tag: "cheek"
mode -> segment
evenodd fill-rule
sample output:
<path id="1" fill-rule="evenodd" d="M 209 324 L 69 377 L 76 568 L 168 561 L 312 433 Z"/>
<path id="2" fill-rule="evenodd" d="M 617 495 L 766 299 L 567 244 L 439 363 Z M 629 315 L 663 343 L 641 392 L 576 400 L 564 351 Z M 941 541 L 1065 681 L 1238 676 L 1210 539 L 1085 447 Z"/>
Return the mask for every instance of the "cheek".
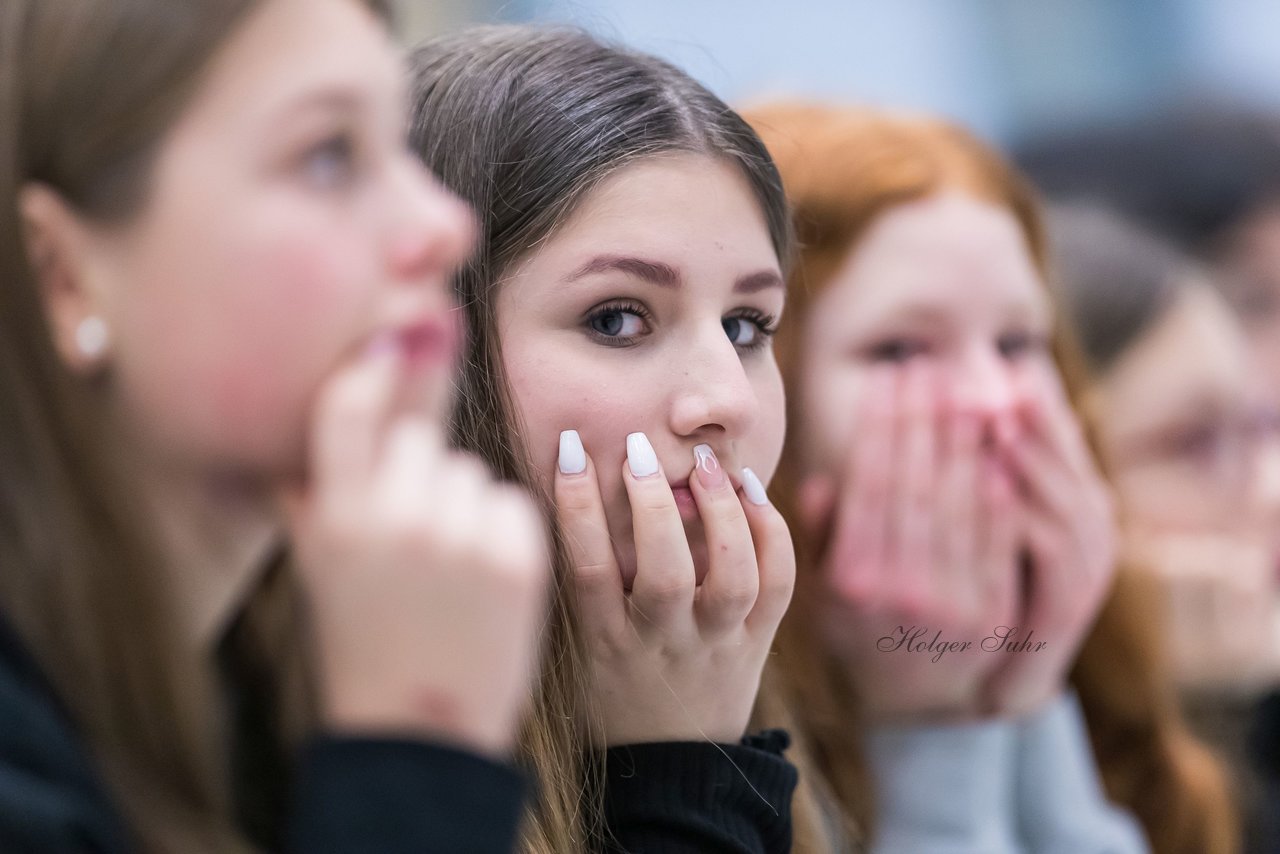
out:
<path id="1" fill-rule="evenodd" d="M 370 277 L 349 237 L 277 229 L 269 243 L 239 233 L 205 241 L 202 257 L 158 259 L 137 277 L 139 295 L 125 320 L 128 348 L 122 355 L 122 386 L 129 401 L 168 444 L 182 446 L 178 450 L 271 469 L 296 463 L 310 403 L 320 382 L 372 324 Z"/>
<path id="2" fill-rule="evenodd" d="M 606 361 L 585 359 L 579 354 L 558 352 L 554 347 L 529 348 L 504 343 L 506 369 L 523 431 L 522 435 L 539 475 L 549 484 L 558 462 L 559 433 L 564 430 L 577 430 L 595 466 L 605 497 L 622 490 L 620 468 L 625 458 L 626 435 L 636 431 L 652 431 L 656 404 L 643 393 L 651 385 L 638 382 L 627 371 L 612 369 Z"/>

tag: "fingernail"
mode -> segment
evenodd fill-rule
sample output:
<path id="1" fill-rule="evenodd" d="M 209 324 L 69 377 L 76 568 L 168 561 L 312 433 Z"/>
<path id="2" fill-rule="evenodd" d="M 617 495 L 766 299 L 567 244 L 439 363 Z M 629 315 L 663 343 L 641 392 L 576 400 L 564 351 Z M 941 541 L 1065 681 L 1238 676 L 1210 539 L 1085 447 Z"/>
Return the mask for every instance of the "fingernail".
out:
<path id="1" fill-rule="evenodd" d="M 708 489 L 717 489 L 726 482 L 726 477 L 711 447 L 706 444 L 698 444 L 693 449 L 696 466 L 697 476 L 702 485 Z"/>
<path id="2" fill-rule="evenodd" d="M 567 475 L 573 475 L 582 473 L 586 467 L 585 451 L 578 432 L 574 430 L 565 430 L 560 433 L 558 466 L 561 473 Z"/>
<path id="3" fill-rule="evenodd" d="M 756 505 L 762 506 L 768 504 L 768 497 L 764 486 L 756 474 L 749 468 L 743 467 L 742 472 L 742 480 L 743 490 L 749 501 Z"/>
<path id="4" fill-rule="evenodd" d="M 633 476 L 639 478 L 654 476 L 659 470 L 656 454 L 644 433 L 637 432 L 627 435 L 627 458 L 629 467 Z"/>

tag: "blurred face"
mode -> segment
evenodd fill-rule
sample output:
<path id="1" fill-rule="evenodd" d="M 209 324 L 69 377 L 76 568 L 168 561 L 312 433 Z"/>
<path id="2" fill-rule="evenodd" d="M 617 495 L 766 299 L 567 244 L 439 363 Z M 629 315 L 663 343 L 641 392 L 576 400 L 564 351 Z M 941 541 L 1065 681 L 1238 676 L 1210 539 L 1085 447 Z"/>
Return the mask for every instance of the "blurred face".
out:
<path id="1" fill-rule="evenodd" d="M 1256 364 L 1272 401 L 1280 401 L 1280 201 L 1276 201 L 1247 218 L 1243 224 L 1235 228 L 1222 258 L 1221 277 L 1225 292 L 1241 318 Z"/>
<path id="2" fill-rule="evenodd" d="M 991 421 L 1014 414 L 1015 384 L 1025 372 L 1034 372 L 1033 381 L 1059 383 L 1048 349 L 1052 312 L 1017 219 L 1007 209 L 952 191 L 896 206 L 880 216 L 868 229 L 812 305 L 806 320 L 800 391 L 804 416 L 799 425 L 808 469 L 818 471 L 844 471 L 862 398 L 875 366 L 919 360 L 935 369 L 956 406 Z"/>
<path id="3" fill-rule="evenodd" d="M 1254 377 L 1241 332 L 1223 299 L 1208 284 L 1196 283 L 1179 289 L 1179 296 L 1097 384 L 1093 394 L 1098 410 L 1099 439 L 1127 519 L 1151 532 L 1211 534 L 1250 533 L 1275 527 L 1278 520 L 1274 468 L 1274 440 L 1260 414 L 1251 381 Z"/>
<path id="4" fill-rule="evenodd" d="M 628 433 L 645 432 L 673 486 L 700 576 L 706 569 L 705 540 L 688 485 L 695 444 L 709 443 L 736 486 L 744 465 L 768 482 L 781 452 L 785 421 L 782 385 L 769 340 L 783 307 L 784 291 L 777 258 L 759 204 L 738 168 L 719 159 L 681 154 L 652 157 L 623 168 L 591 192 L 572 217 L 515 270 L 499 294 L 497 310 L 503 356 L 525 440 L 539 473 L 551 483 L 561 430 L 577 429 L 596 466 L 611 532 L 625 580 L 635 576 L 630 510 L 622 479 Z"/>
<path id="5" fill-rule="evenodd" d="M 468 214 L 430 181 L 405 146 L 406 113 L 400 66 L 381 23 L 353 0 L 268 0 L 256 9 L 216 57 L 203 85 L 161 146 L 144 211 L 122 228 L 93 230 L 88 278 L 112 336 L 110 376 L 120 414 L 153 451 L 183 462 L 271 474 L 300 465 L 306 415 L 321 379 L 380 332 L 395 333 L 418 368 L 416 383 L 444 383 L 453 346 L 446 277 L 471 242 Z"/>

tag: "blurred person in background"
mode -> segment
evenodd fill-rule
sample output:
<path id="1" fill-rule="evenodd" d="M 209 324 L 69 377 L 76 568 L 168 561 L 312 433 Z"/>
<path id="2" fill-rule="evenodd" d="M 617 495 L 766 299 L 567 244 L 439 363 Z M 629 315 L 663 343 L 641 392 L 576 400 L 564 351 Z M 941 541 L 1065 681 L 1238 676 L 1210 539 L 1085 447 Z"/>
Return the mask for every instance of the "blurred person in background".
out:
<path id="1" fill-rule="evenodd" d="M 1173 687 L 1160 665 L 1161 636 L 1140 575 L 1117 565 L 1109 491 L 1074 410 L 1083 379 L 1065 318 L 1048 289 L 1048 257 L 1037 203 L 1029 186 L 999 155 L 960 129 L 936 120 L 833 107 L 779 104 L 746 111 L 780 165 L 802 248 L 776 346 L 789 392 L 789 431 L 773 494 L 793 518 L 798 558 L 796 598 L 780 633 L 781 670 L 790 677 L 821 767 L 847 809 L 873 833 L 874 851 L 928 851 L 1223 852 L 1237 851 L 1237 830 L 1222 771 L 1182 724 Z"/>
<path id="2" fill-rule="evenodd" d="M 1042 190 L 1055 201 L 1093 203 L 1112 209 L 1164 238 L 1212 270 L 1212 279 L 1240 314 L 1269 394 L 1280 401 L 1280 116 L 1208 102 L 1172 110 L 1129 123 L 1077 130 L 1029 140 L 1019 147 L 1018 161 Z"/>
<path id="3" fill-rule="evenodd" d="M 445 447 L 442 430 L 456 350 L 447 277 L 473 247 L 472 218 L 406 150 L 403 68 L 379 3 L 334 0 L 6 0 L 0 7 L 0 625 L 0 848 L 7 852 L 511 851 L 527 787 L 512 761 L 535 670 L 549 578 L 547 543 L 535 508 L 519 490 L 495 482 L 479 461 Z"/>
<path id="4" fill-rule="evenodd" d="M 1280 116 L 1227 104 L 1199 103 L 1123 124 L 1082 129 L 1026 141 L 1019 149 L 1019 160 L 1034 179 L 1055 201 L 1100 204 L 1159 234 L 1208 268 L 1211 280 L 1236 310 L 1245 331 L 1261 391 L 1273 412 L 1280 400 L 1280 215 Z M 1273 800 L 1280 798 L 1280 692 L 1272 692 L 1258 702 L 1248 744 L 1255 766 L 1269 771 L 1263 778 Z"/>
<path id="5" fill-rule="evenodd" d="M 1275 851 L 1275 801 L 1267 802 L 1246 737 L 1254 701 L 1280 681 L 1280 438 L 1259 386 L 1243 331 L 1230 306 L 1200 268 L 1171 244 L 1099 206 L 1061 206 L 1050 217 L 1057 284 L 1082 346 L 1089 381 L 1083 400 L 1120 507 L 1124 550 L 1134 567 L 1152 572 L 1162 587 L 1172 668 L 1194 725 L 1227 757 L 1241 785 L 1249 851 Z"/>

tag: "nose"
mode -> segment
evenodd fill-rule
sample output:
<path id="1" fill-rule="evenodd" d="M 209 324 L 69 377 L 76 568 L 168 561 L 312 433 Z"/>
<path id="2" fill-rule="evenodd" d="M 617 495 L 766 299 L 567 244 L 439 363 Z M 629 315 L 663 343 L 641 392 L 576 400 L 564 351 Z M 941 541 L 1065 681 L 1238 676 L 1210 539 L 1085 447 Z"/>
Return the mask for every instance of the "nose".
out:
<path id="1" fill-rule="evenodd" d="M 996 350 L 988 345 L 975 344 L 965 350 L 958 362 L 952 366 L 952 371 L 944 375 L 949 387 L 948 392 L 957 409 L 985 418 L 992 418 L 1012 412 L 1016 402 L 1016 368 Z"/>
<path id="2" fill-rule="evenodd" d="M 739 353 L 718 324 L 715 328 L 696 338 L 685 352 L 673 373 L 676 380 L 676 390 L 672 399 L 669 417 L 671 430 L 678 436 L 691 436 L 719 434 L 731 439 L 742 436 L 749 431 L 757 416 L 759 401 Z"/>
<path id="3" fill-rule="evenodd" d="M 393 272 L 397 280 L 420 280 L 426 277 L 445 276 L 465 261 L 474 247 L 476 228 L 474 215 L 468 206 L 445 189 L 429 172 L 410 156 L 406 155 L 402 178 L 398 182 L 400 202 L 393 214 L 395 218 L 390 256 Z"/>

